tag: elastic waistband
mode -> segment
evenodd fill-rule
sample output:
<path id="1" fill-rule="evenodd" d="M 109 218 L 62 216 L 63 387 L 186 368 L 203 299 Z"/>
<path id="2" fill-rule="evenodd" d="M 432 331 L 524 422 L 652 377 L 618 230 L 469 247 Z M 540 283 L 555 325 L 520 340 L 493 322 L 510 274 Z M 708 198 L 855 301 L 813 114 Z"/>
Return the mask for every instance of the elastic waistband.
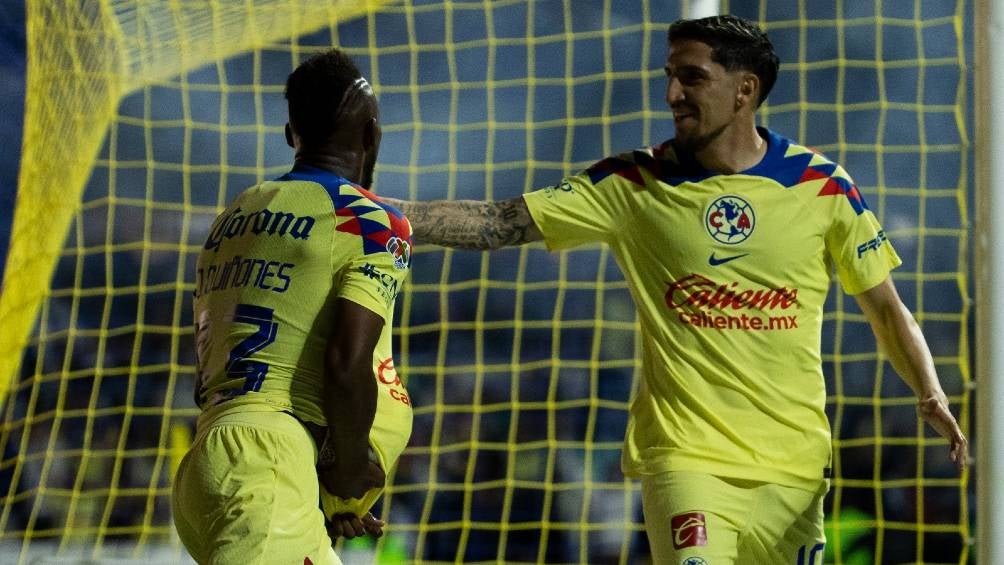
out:
<path id="1" fill-rule="evenodd" d="M 312 436 L 305 426 L 295 417 L 287 412 L 263 410 L 248 410 L 248 406 L 227 410 L 217 410 L 218 406 L 199 415 L 197 427 L 199 436 L 212 427 L 223 425 L 242 425 L 288 435 L 305 435 Z"/>

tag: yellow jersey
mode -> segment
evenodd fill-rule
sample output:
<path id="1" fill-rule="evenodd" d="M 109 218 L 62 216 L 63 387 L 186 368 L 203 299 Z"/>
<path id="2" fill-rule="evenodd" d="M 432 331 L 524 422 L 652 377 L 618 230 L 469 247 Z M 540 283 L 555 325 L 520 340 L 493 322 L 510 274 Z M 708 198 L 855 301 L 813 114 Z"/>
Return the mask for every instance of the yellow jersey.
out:
<path id="1" fill-rule="evenodd" d="M 328 426 L 321 407 L 321 393 L 325 376 L 324 351 L 332 332 L 334 300 L 345 298 L 380 315 L 386 321 L 373 356 L 373 369 L 378 388 L 377 410 L 369 438 L 385 469 L 394 464 L 410 437 L 412 422 L 411 400 L 394 367 L 391 337 L 395 300 L 411 267 L 412 229 L 404 215 L 360 186 L 329 172 L 298 163 L 289 174 L 244 190 L 214 222 L 196 265 L 194 312 L 197 356 L 197 405 L 213 414 L 241 410 L 271 410 L 287 412 L 303 421 Z"/>
<path id="2" fill-rule="evenodd" d="M 637 396 L 632 401 L 622 459 L 623 471 L 630 476 L 687 470 L 813 489 L 831 464 L 831 445 L 821 361 L 823 307 L 834 267 L 844 291 L 854 295 L 878 285 L 901 262 L 862 195 L 844 169 L 822 155 L 763 128 L 758 130 L 769 146 L 762 162 L 737 174 L 726 175 L 704 170 L 691 155 L 675 151 L 672 141 L 600 161 L 581 174 L 564 178 L 558 185 L 523 195 L 549 249 L 564 249 L 591 241 L 608 243 L 628 283 L 640 319 L 642 378 Z"/>

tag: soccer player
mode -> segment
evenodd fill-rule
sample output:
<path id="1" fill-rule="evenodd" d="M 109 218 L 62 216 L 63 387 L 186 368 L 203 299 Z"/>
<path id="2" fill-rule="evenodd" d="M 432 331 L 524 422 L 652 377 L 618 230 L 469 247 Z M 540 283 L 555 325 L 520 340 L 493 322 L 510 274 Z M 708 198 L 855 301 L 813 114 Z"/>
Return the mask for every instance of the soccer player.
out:
<path id="1" fill-rule="evenodd" d="M 920 329 L 898 296 L 888 273 L 902 262 L 847 171 L 821 154 L 756 124 L 755 114 L 776 81 L 779 61 L 767 36 L 753 23 L 728 15 L 676 22 L 669 27 L 666 100 L 673 112 L 676 136 L 663 144 L 607 158 L 552 186 L 509 200 L 490 202 L 456 201 L 392 202 L 410 216 L 418 240 L 459 248 L 490 249 L 542 240 L 551 251 L 591 242 L 605 242 L 612 250 L 631 290 L 641 324 L 642 380 L 630 412 L 622 458 L 623 472 L 642 481 L 643 511 L 655 564 L 820 564 L 824 545 L 822 506 L 830 474 L 831 436 L 826 416 L 820 344 L 824 302 L 834 267 L 844 291 L 855 296 L 895 369 L 916 394 L 919 414 L 950 443 L 950 457 L 961 470 L 967 463 L 967 442 L 950 410 Z"/>
<path id="2" fill-rule="evenodd" d="M 394 464 L 411 435 L 412 415 L 409 397 L 394 369 L 391 346 L 393 304 L 411 265 L 411 227 L 403 214 L 368 192 L 381 137 L 377 103 L 371 88 L 349 57 L 337 49 L 307 59 L 288 76 L 285 93 L 289 111 L 286 140 L 295 151 L 295 164 L 287 174 L 244 190 L 215 221 L 197 262 L 194 301 L 197 366 L 196 402 L 201 409 L 195 441 L 180 465 L 174 488 L 174 520 L 182 541 L 197 562 L 219 564 L 338 564 L 319 503 L 322 485 L 336 514 L 328 515 L 331 536 L 380 535 L 384 524 L 367 512 L 384 487 L 385 471 Z"/>

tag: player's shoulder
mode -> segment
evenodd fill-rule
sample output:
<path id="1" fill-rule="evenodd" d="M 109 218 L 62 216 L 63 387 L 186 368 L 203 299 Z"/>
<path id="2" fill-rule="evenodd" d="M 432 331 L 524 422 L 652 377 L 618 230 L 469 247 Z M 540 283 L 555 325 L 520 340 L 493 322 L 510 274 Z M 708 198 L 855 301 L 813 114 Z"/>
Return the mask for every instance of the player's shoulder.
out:
<path id="1" fill-rule="evenodd" d="M 671 139 L 657 145 L 643 147 L 608 157 L 592 165 L 584 173 L 595 186 L 601 183 L 614 184 L 610 180 L 630 183 L 636 188 L 649 186 L 651 180 L 675 186 L 683 182 L 698 182 L 713 175 L 701 167 L 695 160 L 675 150 Z"/>
<path id="2" fill-rule="evenodd" d="M 758 128 L 762 136 L 768 143 L 767 153 L 759 164 L 744 172 L 745 174 L 769 178 L 785 188 L 794 188 L 804 184 L 819 181 L 825 182 L 831 179 L 835 182 L 849 185 L 854 183 L 847 171 L 836 162 L 815 148 L 801 144 L 765 128 Z"/>
<path id="3" fill-rule="evenodd" d="M 357 211 L 365 209 L 383 212 L 396 218 L 403 219 L 404 215 L 401 211 L 385 202 L 376 195 L 367 189 L 335 173 L 301 163 L 296 163 L 291 171 L 277 178 L 274 182 L 287 183 L 302 183 L 311 184 L 323 189 L 323 193 L 329 198 L 336 213 L 347 209 Z"/>
<path id="4" fill-rule="evenodd" d="M 761 133 L 769 144 L 768 153 L 760 164 L 746 173 L 768 177 L 785 189 L 798 191 L 802 195 L 824 204 L 847 202 L 856 214 L 861 214 L 868 208 L 859 190 L 851 176 L 842 166 L 815 148 L 798 143 L 769 130 L 761 129 Z M 844 197 L 846 198 L 828 199 L 824 197 Z"/>
<path id="5" fill-rule="evenodd" d="M 360 241 L 359 249 L 366 255 L 388 252 L 392 255 L 396 269 L 406 270 L 410 264 L 411 250 L 413 245 L 411 224 L 402 212 L 384 201 L 367 189 L 333 173 L 298 163 L 292 171 L 276 180 L 282 182 L 309 182 L 321 186 L 330 199 L 336 221 L 335 232 L 342 237 L 354 237 Z"/>

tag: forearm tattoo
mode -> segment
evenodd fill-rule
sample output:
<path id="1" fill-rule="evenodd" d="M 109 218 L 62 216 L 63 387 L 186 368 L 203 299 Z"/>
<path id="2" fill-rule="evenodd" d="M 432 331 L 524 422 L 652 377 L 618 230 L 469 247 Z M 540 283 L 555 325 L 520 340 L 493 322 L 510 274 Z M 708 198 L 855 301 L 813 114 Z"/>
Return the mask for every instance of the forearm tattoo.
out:
<path id="1" fill-rule="evenodd" d="M 469 250 L 488 250 L 540 240 L 542 237 L 531 216 L 525 202 L 520 196 L 509 200 L 490 202 L 464 200 L 450 201 L 402 201 L 387 199 L 389 203 L 400 208 L 411 222 L 416 239 L 422 242 Z"/>

